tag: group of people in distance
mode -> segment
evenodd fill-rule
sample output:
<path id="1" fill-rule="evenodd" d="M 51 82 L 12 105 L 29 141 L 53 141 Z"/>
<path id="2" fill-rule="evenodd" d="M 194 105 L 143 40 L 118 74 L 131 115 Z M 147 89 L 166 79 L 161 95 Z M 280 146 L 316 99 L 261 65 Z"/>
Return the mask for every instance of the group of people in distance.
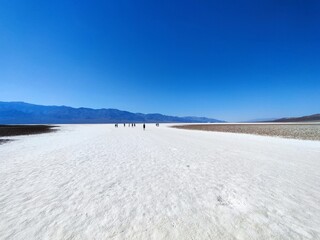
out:
<path id="1" fill-rule="evenodd" d="M 135 127 L 137 125 L 134 123 L 128 123 L 129 128 L 131 125 L 131 127 Z M 144 124 L 143 122 L 143 130 L 145 130 L 146 126 L 145 122 Z M 115 127 L 118 128 L 118 123 L 117 124 L 116 122 Z M 126 123 L 123 123 L 123 126 L 126 127 Z M 156 126 L 159 127 L 159 123 L 156 123 Z"/>
<path id="2" fill-rule="evenodd" d="M 129 128 L 130 126 L 134 127 L 137 125 L 134 123 L 130 123 L 128 124 Z M 119 124 L 117 123 L 116 122 L 115 127 L 118 128 Z M 126 126 L 126 123 L 123 123 L 124 127 Z"/>

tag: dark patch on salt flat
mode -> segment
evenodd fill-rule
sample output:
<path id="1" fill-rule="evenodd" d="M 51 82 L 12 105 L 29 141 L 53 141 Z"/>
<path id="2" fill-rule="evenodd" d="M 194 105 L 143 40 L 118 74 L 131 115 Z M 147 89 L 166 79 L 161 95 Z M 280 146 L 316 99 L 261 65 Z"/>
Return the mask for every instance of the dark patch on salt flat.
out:
<path id="1" fill-rule="evenodd" d="M 14 140 L 6 139 L 0 139 L 0 145 L 8 142 L 12 141 Z"/>
<path id="2" fill-rule="evenodd" d="M 0 137 L 7 137 L 12 136 L 27 135 L 40 134 L 52 132 L 57 131 L 56 126 L 44 125 L 0 125 Z M 10 139 L 0 139 L 0 144 L 3 144 L 13 140 Z"/>
<path id="3" fill-rule="evenodd" d="M 36 134 L 46 133 L 56 131 L 56 126 L 42 125 L 0 125 L 0 137 L 9 136 L 27 135 Z"/>

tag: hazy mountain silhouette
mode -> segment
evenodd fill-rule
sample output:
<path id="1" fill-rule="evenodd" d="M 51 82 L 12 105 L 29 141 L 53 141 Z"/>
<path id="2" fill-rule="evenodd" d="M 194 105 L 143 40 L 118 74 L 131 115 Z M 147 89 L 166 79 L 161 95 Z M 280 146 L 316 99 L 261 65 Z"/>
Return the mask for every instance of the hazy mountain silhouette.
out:
<path id="1" fill-rule="evenodd" d="M 311 122 L 320 121 L 320 114 L 314 114 L 312 115 L 304 116 L 300 117 L 286 118 L 277 119 L 272 122 Z"/>
<path id="2" fill-rule="evenodd" d="M 201 123 L 206 122 L 224 122 L 220 120 L 202 117 L 184 117 L 168 116 L 160 114 L 151 114 L 133 113 L 116 109 L 102 109 L 80 108 L 76 108 L 64 106 L 48 106 L 38 105 L 21 102 L 0 102 L 0 124 L 42 124 L 84 123 L 104 123 L 127 122 L 148 122 L 146 123 L 155 122 L 171 122 L 173 123 L 186 122 L 190 123 L 195 122 Z"/>

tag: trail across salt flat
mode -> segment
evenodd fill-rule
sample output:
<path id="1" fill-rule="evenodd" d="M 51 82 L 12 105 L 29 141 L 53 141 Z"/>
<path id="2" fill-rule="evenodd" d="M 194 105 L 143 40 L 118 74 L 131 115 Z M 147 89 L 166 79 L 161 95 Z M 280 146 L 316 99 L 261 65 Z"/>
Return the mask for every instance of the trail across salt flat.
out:
<path id="1" fill-rule="evenodd" d="M 228 133 L 192 131 L 164 127 L 147 126 L 147 130 L 143 131 L 140 125 L 135 128 L 116 128 L 112 125 L 62 125 L 59 132 L 39 135 L 14 137 L 15 141 L 0 145 L 0 239 L 175 239 L 320 239 L 320 141 L 308 141 Z"/>

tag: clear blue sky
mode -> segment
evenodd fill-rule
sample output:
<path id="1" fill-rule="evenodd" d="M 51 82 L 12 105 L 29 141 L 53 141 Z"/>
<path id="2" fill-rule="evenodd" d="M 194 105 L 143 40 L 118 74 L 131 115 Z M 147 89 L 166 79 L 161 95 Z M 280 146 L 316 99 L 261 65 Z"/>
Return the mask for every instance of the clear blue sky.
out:
<path id="1" fill-rule="evenodd" d="M 158 112 L 177 116 L 192 115 L 212 117 L 232 121 L 269 117 L 296 116 L 320 112 L 320 0 L 242 0 L 180 1 L 168 0 L 154 1 L 126 0 L 102 1 L 30 0 L 26 1 L 2 0 L 0 4 L 0 101 L 24 101 L 38 104 L 80 106 L 96 108 L 117 108 L 128 111 L 149 113 Z"/>

